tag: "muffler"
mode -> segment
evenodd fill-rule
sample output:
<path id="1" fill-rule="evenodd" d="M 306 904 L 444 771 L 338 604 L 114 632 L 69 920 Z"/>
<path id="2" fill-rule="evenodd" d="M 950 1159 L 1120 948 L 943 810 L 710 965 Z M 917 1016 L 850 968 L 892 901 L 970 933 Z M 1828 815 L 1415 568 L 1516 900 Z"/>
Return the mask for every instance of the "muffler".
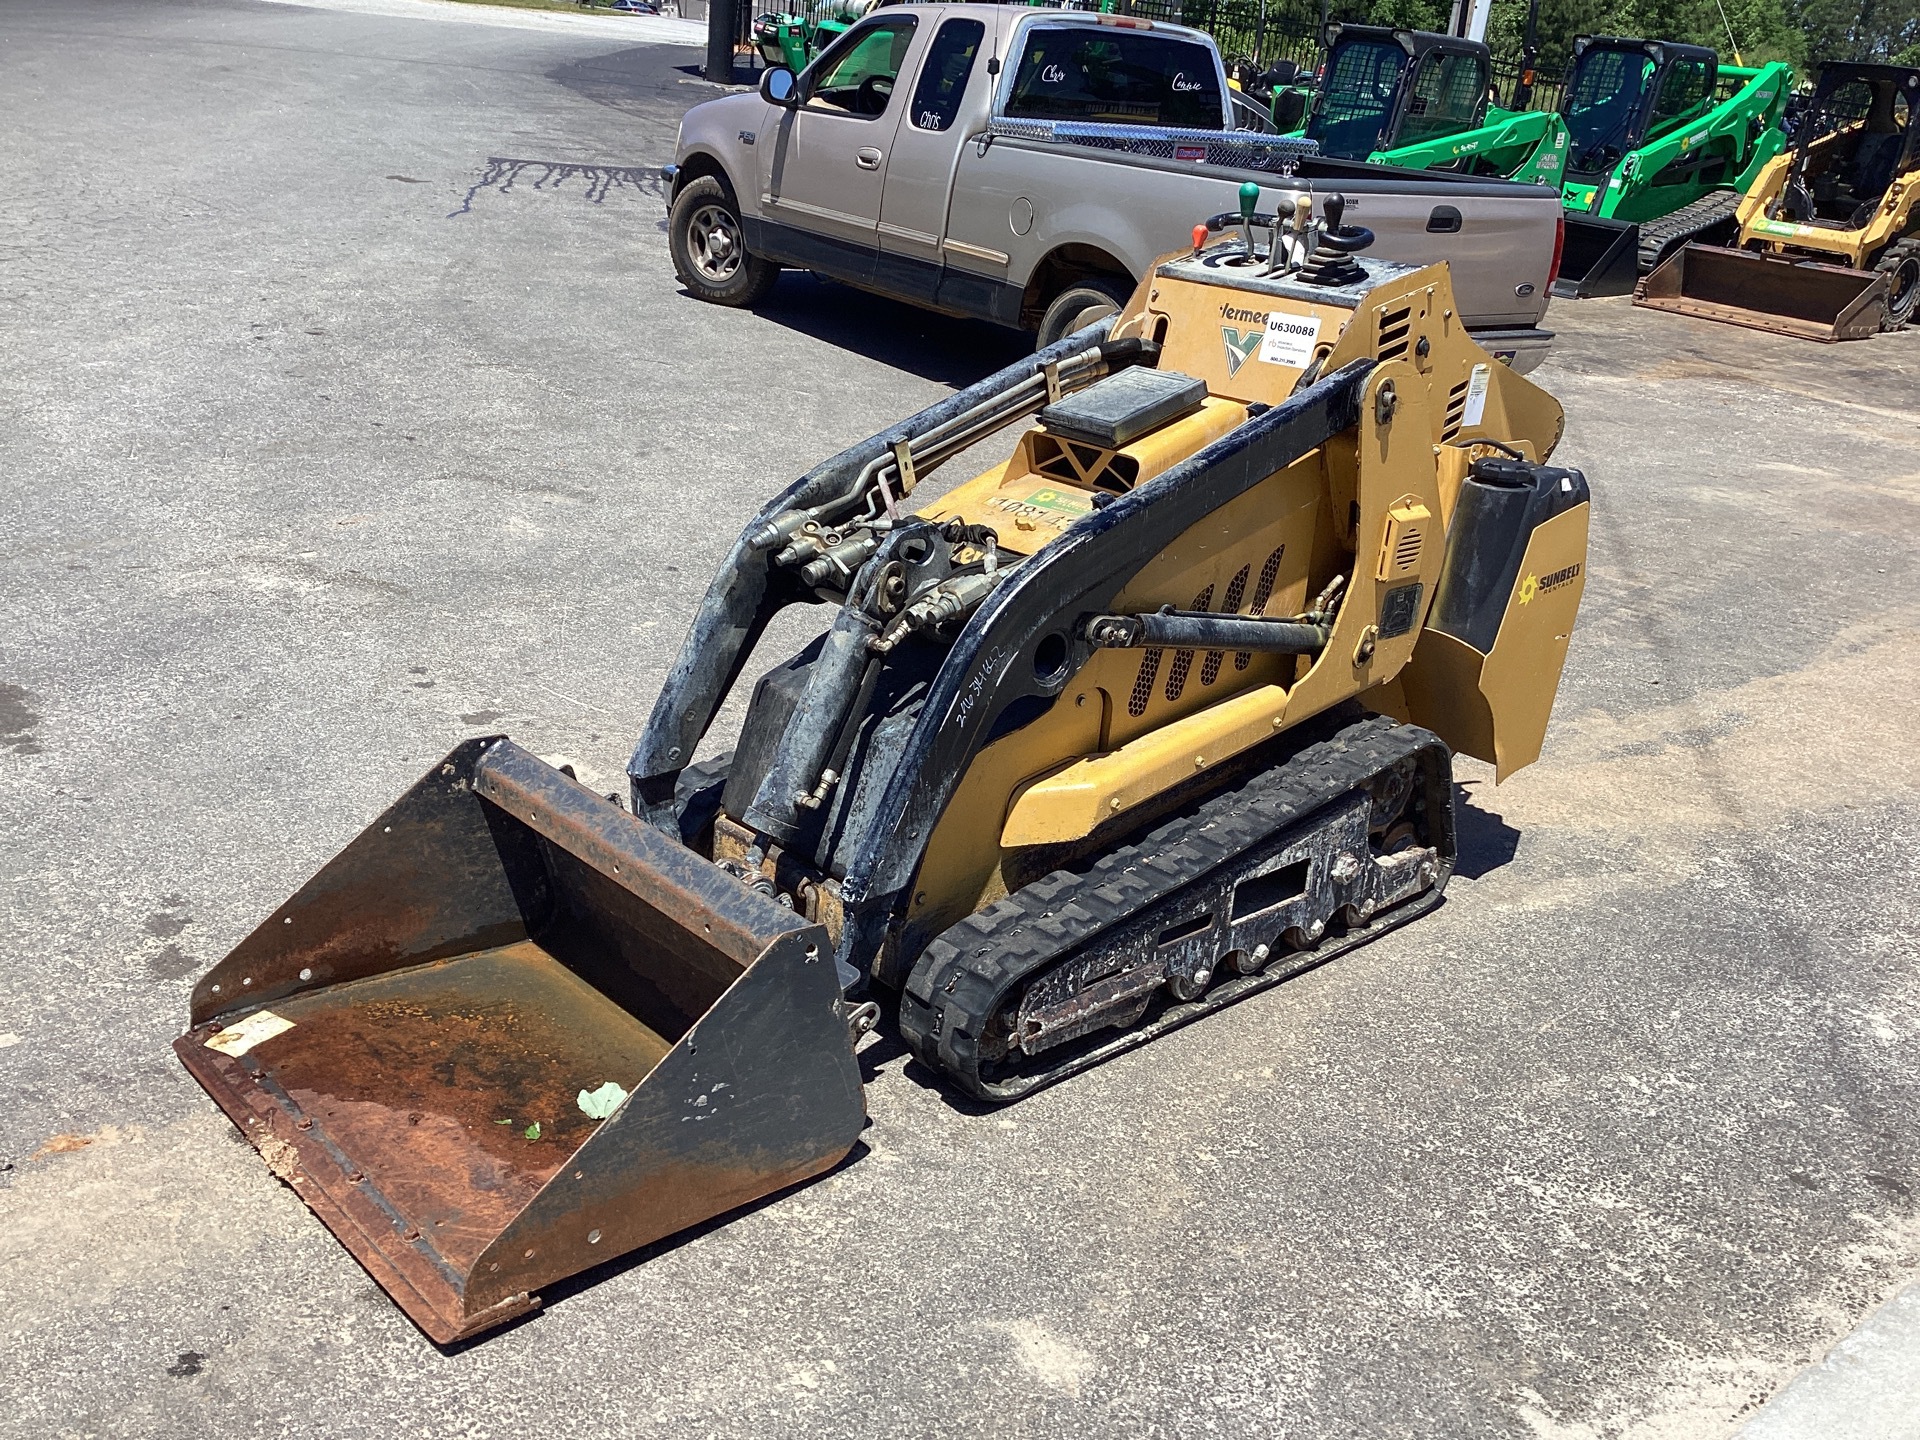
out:
<path id="1" fill-rule="evenodd" d="M 1792 336 L 1828 342 L 1869 337 L 1881 329 L 1891 277 L 1851 268 L 1713 246 L 1689 244 L 1643 279 L 1634 291 L 1634 304 Z"/>
<path id="2" fill-rule="evenodd" d="M 828 1170 L 851 1150 L 866 1120 L 862 1088 L 828 935 L 502 737 L 469 741 L 453 751 L 197 984 L 189 1032 L 174 1043 L 182 1062 L 283 1178 L 429 1337 L 444 1345 L 502 1323 L 536 1306 L 541 1287 Z"/>
<path id="3" fill-rule="evenodd" d="M 1560 267 L 1549 293 L 1554 297 L 1583 299 L 1631 294 L 1637 278 L 1639 228 L 1637 224 L 1567 213 Z"/>

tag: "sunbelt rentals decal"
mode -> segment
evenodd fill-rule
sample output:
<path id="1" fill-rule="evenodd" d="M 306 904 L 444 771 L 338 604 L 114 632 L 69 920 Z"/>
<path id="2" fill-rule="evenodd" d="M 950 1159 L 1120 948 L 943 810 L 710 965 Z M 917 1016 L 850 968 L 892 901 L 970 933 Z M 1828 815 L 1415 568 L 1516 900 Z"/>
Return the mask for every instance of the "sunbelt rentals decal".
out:
<path id="1" fill-rule="evenodd" d="M 1541 594 L 1555 590 L 1579 577 L 1582 572 L 1582 564 L 1576 563 L 1542 577 L 1537 577 L 1529 572 L 1518 587 L 1517 600 L 1523 607 Z"/>

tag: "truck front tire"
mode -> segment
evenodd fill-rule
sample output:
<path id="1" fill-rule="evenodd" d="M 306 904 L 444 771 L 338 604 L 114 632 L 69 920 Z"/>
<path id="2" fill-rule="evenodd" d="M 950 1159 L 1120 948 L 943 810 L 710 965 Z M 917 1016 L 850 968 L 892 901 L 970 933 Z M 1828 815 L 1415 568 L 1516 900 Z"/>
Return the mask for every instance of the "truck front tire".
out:
<path id="1" fill-rule="evenodd" d="M 1056 296 L 1047 306 L 1039 327 L 1036 348 L 1044 348 L 1102 318 L 1117 314 L 1129 297 L 1131 287 L 1124 289 L 1118 280 L 1101 277 L 1088 277 L 1075 282 Z"/>
<path id="2" fill-rule="evenodd" d="M 744 232 L 735 199 L 719 179 L 705 175 L 685 183 L 671 205 L 669 220 L 669 246 L 675 273 L 688 290 L 703 301 L 734 307 L 750 306 L 764 298 L 779 275 L 779 266 L 752 254 L 746 247 Z"/>

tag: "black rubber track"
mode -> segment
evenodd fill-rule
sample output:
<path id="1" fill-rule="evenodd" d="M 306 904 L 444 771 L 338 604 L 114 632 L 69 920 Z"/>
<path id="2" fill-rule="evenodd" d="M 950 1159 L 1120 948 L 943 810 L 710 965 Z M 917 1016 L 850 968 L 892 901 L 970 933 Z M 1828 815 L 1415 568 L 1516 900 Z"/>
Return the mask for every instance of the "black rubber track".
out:
<path id="1" fill-rule="evenodd" d="M 1645 276 L 1674 254 L 1680 246 L 1703 236 L 1707 237 L 1706 243 L 1719 243 L 1731 239 L 1735 213 L 1742 197 L 1734 191 L 1715 191 L 1702 196 L 1661 219 L 1642 222 L 1638 239 L 1637 269 L 1640 275 Z M 1716 227 L 1727 228 L 1728 234 L 1712 235 Z"/>
<path id="2" fill-rule="evenodd" d="M 1450 753 L 1429 731 L 1370 715 L 1341 726 L 1272 767 L 1074 868 L 1055 871 L 954 925 L 935 939 L 917 960 L 901 998 L 899 1030 L 915 1056 L 976 1098 L 992 1101 L 1012 1100 L 1332 958 L 1438 905 L 1454 858 Z M 1033 1068 L 1002 1077 L 982 1074 L 980 1040 L 998 1008 L 1017 997 L 1027 980 L 1079 953 L 1102 932 L 1162 908 L 1171 916 L 1189 886 L 1331 806 L 1397 762 L 1424 752 L 1434 755 L 1442 768 L 1444 815 L 1428 817 L 1442 867 L 1434 887 L 1341 934 L 1332 929 L 1312 949 L 1281 952 L 1258 974 L 1222 978 L 1196 1000 L 1180 1003 L 1166 996 L 1130 1029 L 1106 1031 L 1028 1061 Z"/>

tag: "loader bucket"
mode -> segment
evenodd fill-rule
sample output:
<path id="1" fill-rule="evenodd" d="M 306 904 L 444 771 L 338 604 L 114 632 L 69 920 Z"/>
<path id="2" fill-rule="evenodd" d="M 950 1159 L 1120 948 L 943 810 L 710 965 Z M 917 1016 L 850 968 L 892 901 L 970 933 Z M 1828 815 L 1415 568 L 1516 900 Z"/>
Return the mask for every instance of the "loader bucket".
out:
<path id="1" fill-rule="evenodd" d="M 1824 342 L 1862 338 L 1880 331 L 1890 280 L 1888 275 L 1713 246 L 1688 245 L 1643 279 L 1634 294 L 1634 304 Z"/>
<path id="2" fill-rule="evenodd" d="M 174 1044 L 181 1060 L 262 1154 L 425 1333 L 448 1344 L 535 1307 L 541 1287 L 827 1170 L 851 1149 L 865 1120 L 862 1090 L 827 935 L 503 738 L 459 746 L 197 984 L 189 1031 Z"/>
<path id="3" fill-rule="evenodd" d="M 1565 216 L 1565 234 L 1559 271 L 1549 291 L 1553 297 L 1581 299 L 1631 294 L 1637 277 L 1639 233 L 1636 224 L 1570 214 Z"/>

